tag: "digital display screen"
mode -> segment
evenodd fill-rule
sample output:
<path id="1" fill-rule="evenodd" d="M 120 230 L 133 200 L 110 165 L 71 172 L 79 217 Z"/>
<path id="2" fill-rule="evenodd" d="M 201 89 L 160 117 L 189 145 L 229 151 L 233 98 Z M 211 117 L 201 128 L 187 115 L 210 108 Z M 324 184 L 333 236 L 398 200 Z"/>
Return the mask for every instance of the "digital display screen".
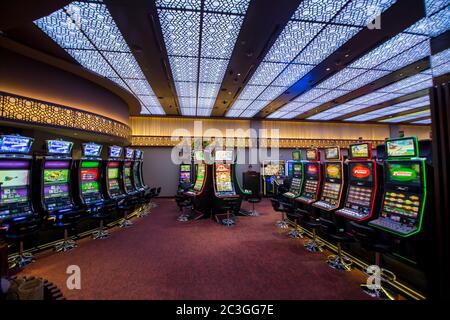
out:
<path id="1" fill-rule="evenodd" d="M 373 180 L 373 163 L 371 162 L 351 162 L 349 164 L 350 180 L 353 182 L 372 182 Z"/>
<path id="2" fill-rule="evenodd" d="M 120 189 L 119 182 L 117 179 L 112 179 L 114 180 L 109 180 L 109 190 L 111 191 L 118 190 Z"/>
<path id="3" fill-rule="evenodd" d="M 109 149 L 109 157 L 112 158 L 120 158 L 122 154 L 122 147 L 116 146 L 110 146 Z"/>
<path id="4" fill-rule="evenodd" d="M 313 179 L 317 179 L 319 174 L 319 169 L 317 164 L 306 164 L 306 173 L 309 177 Z"/>
<path id="5" fill-rule="evenodd" d="M 83 180 L 81 187 L 82 191 L 83 194 L 90 193 L 96 193 L 100 190 L 99 189 L 98 181 L 88 181 L 84 182 Z"/>
<path id="6" fill-rule="evenodd" d="M 183 182 L 190 182 L 190 172 L 180 172 L 180 181 Z"/>
<path id="7" fill-rule="evenodd" d="M 204 155 L 203 151 L 195 151 L 194 155 L 194 159 L 197 161 L 203 161 L 204 159 Z"/>
<path id="8" fill-rule="evenodd" d="M 141 151 L 138 149 L 136 149 L 135 152 L 135 159 L 141 159 Z"/>
<path id="9" fill-rule="evenodd" d="M 31 138 L 19 136 L 7 135 L 3 135 L 0 139 L 0 153 L 29 153 L 33 142 L 33 139 Z"/>
<path id="10" fill-rule="evenodd" d="M 337 147 L 330 147 L 325 149 L 325 159 L 330 160 L 339 159 L 340 155 L 339 152 L 339 148 Z"/>
<path id="11" fill-rule="evenodd" d="M 232 161 L 233 159 L 233 151 L 225 150 L 219 150 L 217 151 L 215 156 L 216 156 L 215 160 L 218 161 Z"/>
<path id="12" fill-rule="evenodd" d="M 191 166 L 187 164 L 184 164 L 183 166 L 183 163 L 180 167 L 180 171 L 183 172 L 190 172 L 191 170 Z"/>
<path id="13" fill-rule="evenodd" d="M 387 153 L 388 157 L 412 157 L 417 156 L 417 151 L 416 147 L 417 143 L 417 139 L 414 137 L 409 137 L 411 138 L 406 138 L 391 140 L 386 141 L 386 143 Z"/>
<path id="14" fill-rule="evenodd" d="M 362 143 L 364 144 L 359 144 L 351 145 L 350 148 L 350 157 L 353 158 L 365 158 L 365 159 L 369 158 L 370 154 L 370 145 L 367 143 Z"/>
<path id="15" fill-rule="evenodd" d="M 44 172 L 44 184 L 65 183 L 69 182 L 68 181 L 69 170 L 67 169 L 45 169 Z"/>
<path id="16" fill-rule="evenodd" d="M 306 156 L 307 160 L 317 160 L 318 156 L 317 150 L 315 149 L 308 149 L 306 152 Z"/>
<path id="17" fill-rule="evenodd" d="M 29 183 L 29 170 L 0 170 L 0 178 L 1 188 L 13 187 L 22 186 L 27 186 Z"/>
<path id="18" fill-rule="evenodd" d="M 46 199 L 50 198 L 65 197 L 69 196 L 69 189 L 68 184 L 58 184 L 54 185 L 50 185 L 44 186 L 44 198 Z"/>
<path id="19" fill-rule="evenodd" d="M 325 170 L 327 178 L 332 179 L 341 179 L 341 168 L 338 164 L 328 163 L 326 164 L 325 165 Z"/>
<path id="20" fill-rule="evenodd" d="M 195 183 L 194 188 L 194 190 L 199 191 L 202 189 L 206 171 L 206 165 L 204 164 L 199 164 L 197 168 L 197 174 Z"/>
<path id="21" fill-rule="evenodd" d="M 131 172 L 131 166 L 130 168 L 131 163 L 129 162 L 127 162 L 124 167 L 123 171 L 124 177 L 125 186 L 129 189 L 133 188 L 132 187 L 131 178 L 130 180 Z"/>
<path id="22" fill-rule="evenodd" d="M 58 140 L 47 140 L 47 152 L 50 154 L 65 154 L 69 155 L 71 152 L 73 145 L 73 143 L 68 141 Z"/>
<path id="23" fill-rule="evenodd" d="M 126 148 L 125 158 L 129 159 L 133 159 L 134 151 L 134 150 L 130 148 Z"/>
<path id="24" fill-rule="evenodd" d="M 107 175 L 108 173 L 108 179 L 118 179 L 119 177 L 119 169 L 117 168 L 108 168 Z"/>
<path id="25" fill-rule="evenodd" d="M 402 162 L 397 163 L 387 162 L 385 164 L 385 178 L 387 183 L 407 186 L 417 187 L 421 187 L 421 178 L 422 174 L 421 169 L 421 164 L 413 162 Z"/>
<path id="26" fill-rule="evenodd" d="M 266 163 L 264 164 L 263 165 L 263 175 L 272 176 L 277 176 L 281 174 L 282 170 L 281 165 L 278 163 Z"/>
<path id="27" fill-rule="evenodd" d="M 98 168 L 88 168 L 80 170 L 81 188 L 81 190 L 83 194 L 87 193 L 91 193 L 98 192 L 99 190 L 98 177 L 99 173 Z"/>
<path id="28" fill-rule="evenodd" d="M 295 174 L 301 174 L 302 169 L 302 165 L 298 163 L 294 163 L 293 168 L 294 175 Z"/>
<path id="29" fill-rule="evenodd" d="M 301 152 L 298 150 L 294 151 L 293 150 L 292 156 L 293 160 L 297 161 L 301 160 Z"/>
<path id="30" fill-rule="evenodd" d="M 84 144 L 83 145 L 83 155 L 87 157 L 99 157 L 101 153 L 102 147 L 102 145 L 90 143 L 86 143 Z"/>
<path id="31" fill-rule="evenodd" d="M 7 204 L 18 203 L 28 201 L 29 197 L 28 196 L 28 188 L 26 187 L 7 187 L 3 188 L 2 186 L 1 190 L 0 199 L 0 204 L 2 205 Z"/>
<path id="32" fill-rule="evenodd" d="M 231 165 L 229 164 L 216 164 L 216 187 L 218 192 L 229 192 L 233 191 L 233 189 L 231 177 Z"/>

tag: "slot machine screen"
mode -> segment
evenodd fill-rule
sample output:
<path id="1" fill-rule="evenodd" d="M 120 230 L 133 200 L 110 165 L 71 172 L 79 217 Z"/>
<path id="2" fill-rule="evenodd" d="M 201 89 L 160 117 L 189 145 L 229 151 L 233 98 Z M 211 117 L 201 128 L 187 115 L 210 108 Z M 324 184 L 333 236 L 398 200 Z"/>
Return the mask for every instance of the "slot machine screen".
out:
<path id="1" fill-rule="evenodd" d="M 197 170 L 197 175 L 195 183 L 194 188 L 195 191 L 199 191 L 202 189 L 206 171 L 206 165 L 204 164 L 199 164 Z"/>
<path id="2" fill-rule="evenodd" d="M 124 178 L 125 185 L 127 189 L 131 189 L 132 188 L 131 177 L 131 164 L 130 162 L 126 162 L 124 166 L 124 172 L 123 170 Z"/>
<path id="3" fill-rule="evenodd" d="M 338 147 L 330 147 L 325 149 L 325 159 L 330 160 L 336 160 L 340 158 L 339 149 Z"/>
<path id="4" fill-rule="evenodd" d="M 101 145 L 90 143 L 86 143 L 82 145 L 83 151 L 83 155 L 87 157 L 99 157 L 101 153 L 102 147 Z"/>
<path id="5" fill-rule="evenodd" d="M 204 159 L 204 155 L 203 151 L 195 151 L 194 156 L 194 160 L 197 161 L 203 161 Z"/>
<path id="6" fill-rule="evenodd" d="M 413 157 L 417 156 L 417 138 L 413 137 L 408 137 L 410 138 L 406 138 L 391 140 L 386 140 L 387 157 Z"/>
<path id="7" fill-rule="evenodd" d="M 181 165 L 180 170 L 182 172 L 190 172 L 191 170 L 191 166 L 189 165 Z"/>
<path id="8" fill-rule="evenodd" d="M 141 159 L 141 151 L 138 149 L 136 149 L 135 152 L 135 159 Z"/>
<path id="9" fill-rule="evenodd" d="M 317 164 L 309 163 L 307 164 L 306 165 L 306 173 L 309 179 L 312 179 L 317 180 L 318 178 L 319 173 L 319 169 Z"/>
<path id="10" fill-rule="evenodd" d="M 134 150 L 130 148 L 126 148 L 125 158 L 129 159 L 133 159 L 134 151 Z"/>
<path id="11" fill-rule="evenodd" d="M 110 146 L 109 149 L 109 158 L 120 158 L 122 154 L 122 148 L 118 146 Z"/>
<path id="12" fill-rule="evenodd" d="M 48 154 L 62 154 L 69 155 L 71 152 L 73 145 L 73 143 L 68 141 L 56 140 L 47 140 L 47 150 Z"/>
<path id="13" fill-rule="evenodd" d="M 293 173 L 296 175 L 301 175 L 302 173 L 302 168 L 301 164 L 297 163 L 294 163 L 293 168 Z"/>
<path id="14" fill-rule="evenodd" d="M 306 152 L 306 156 L 307 160 L 317 160 L 318 156 L 317 150 L 315 149 L 308 149 Z"/>
<path id="15" fill-rule="evenodd" d="M 22 153 L 20 154 L 28 153 L 30 152 L 31 146 L 33 142 L 33 139 L 31 138 L 19 136 L 2 135 L 0 139 L 0 153 Z"/>
<path id="16" fill-rule="evenodd" d="M 387 183 L 394 185 L 408 186 L 415 187 L 420 187 L 422 183 L 421 175 L 422 177 L 421 167 L 420 163 L 401 161 L 403 162 L 386 162 L 385 167 L 385 178 Z"/>
<path id="17" fill-rule="evenodd" d="M 231 178 L 231 168 L 230 164 L 216 164 L 216 187 L 218 192 L 229 192 L 233 191 L 233 188 Z"/>
<path id="18" fill-rule="evenodd" d="M 108 179 L 118 179 L 119 177 L 119 169 L 117 168 L 108 168 Z"/>
<path id="19" fill-rule="evenodd" d="M 264 175 L 271 176 L 279 176 L 281 172 L 281 167 L 279 163 L 266 163 L 263 165 L 263 169 Z"/>
<path id="20" fill-rule="evenodd" d="M 57 168 L 45 168 L 43 173 L 44 187 L 44 198 L 46 199 L 58 197 L 65 197 L 69 195 L 68 178 L 69 174 L 69 170 L 64 168 L 59 169 Z M 55 162 L 50 165 L 56 167 Z M 61 163 L 62 167 L 65 163 Z"/>
<path id="21" fill-rule="evenodd" d="M 0 196 L 0 205 L 6 204 L 17 203 L 28 201 L 29 197 L 28 193 L 29 177 L 29 170 L 0 170 L 1 195 Z"/>
<path id="22" fill-rule="evenodd" d="M 339 165 L 331 163 L 326 163 L 325 166 L 325 170 L 327 178 L 332 179 L 341 179 L 341 169 Z"/>
<path id="23" fill-rule="evenodd" d="M 367 143 L 361 143 L 363 144 L 359 144 L 351 145 L 349 150 L 351 159 L 352 158 L 353 159 L 361 158 L 359 159 L 368 159 L 370 156 L 370 145 Z"/>
<path id="24" fill-rule="evenodd" d="M 350 181 L 355 183 L 360 182 L 373 182 L 373 163 L 369 162 L 353 162 L 349 164 L 350 177 Z"/>
<path id="25" fill-rule="evenodd" d="M 294 161 L 298 161 L 301 160 L 301 152 L 298 150 L 292 152 L 292 157 Z"/>
<path id="26" fill-rule="evenodd" d="M 99 175 L 98 162 L 83 162 L 82 167 L 80 171 L 81 187 L 81 192 L 84 194 L 91 193 L 95 193 L 99 192 L 99 186 L 98 179 Z"/>

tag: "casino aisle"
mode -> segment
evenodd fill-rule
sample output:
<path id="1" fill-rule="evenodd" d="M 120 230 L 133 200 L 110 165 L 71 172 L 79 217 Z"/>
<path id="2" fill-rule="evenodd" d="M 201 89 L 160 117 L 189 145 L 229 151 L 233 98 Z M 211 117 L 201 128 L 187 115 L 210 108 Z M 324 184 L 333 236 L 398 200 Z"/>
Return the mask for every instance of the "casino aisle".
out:
<path id="1" fill-rule="evenodd" d="M 103 241 L 94 241 L 89 238 L 81 240 L 77 249 L 66 253 L 43 252 L 37 256 L 37 261 L 21 271 L 20 275 L 36 275 L 50 280 L 62 290 L 67 299 L 262 299 L 280 299 L 285 300 L 308 299 L 372 299 L 360 290 L 359 285 L 365 278 L 361 271 L 343 272 L 332 269 L 325 263 L 327 252 L 312 254 L 303 249 L 303 240 L 292 240 L 273 227 L 280 214 L 274 212 L 268 199 L 257 204 L 257 209 L 262 215 L 258 217 L 239 217 L 239 222 L 235 227 L 225 228 L 206 219 L 184 224 L 174 223 L 178 213 L 173 199 L 157 199 L 158 205 L 148 217 L 134 219 L 134 227 L 127 229 L 113 229 L 109 238 Z M 70 265 L 78 265 L 81 269 L 81 290 L 68 290 L 66 286 L 66 268 Z M 251 208 L 247 202 L 244 207 Z"/>

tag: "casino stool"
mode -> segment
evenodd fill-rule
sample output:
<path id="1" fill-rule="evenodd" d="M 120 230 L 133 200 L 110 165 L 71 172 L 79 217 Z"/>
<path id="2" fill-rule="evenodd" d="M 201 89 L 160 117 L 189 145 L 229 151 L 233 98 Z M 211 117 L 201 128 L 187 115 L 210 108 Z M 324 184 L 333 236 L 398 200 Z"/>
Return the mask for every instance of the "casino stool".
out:
<path id="1" fill-rule="evenodd" d="M 256 196 L 258 197 L 253 196 L 249 196 L 246 200 L 248 200 L 246 201 L 252 204 L 252 211 L 247 215 L 252 216 L 259 216 L 260 214 L 256 211 L 255 206 L 256 203 L 260 203 L 261 201 L 262 200 L 260 195 Z"/>
<path id="2" fill-rule="evenodd" d="M 354 238 L 359 242 L 362 248 L 370 252 L 374 252 L 375 256 L 375 266 L 379 268 L 380 272 L 380 282 L 377 287 L 371 287 L 366 283 L 360 285 L 363 291 L 372 297 L 382 299 L 395 300 L 393 294 L 386 289 L 382 284 L 391 281 L 395 281 L 396 277 L 394 273 L 381 267 L 382 253 L 389 253 L 393 250 L 390 245 L 385 243 L 380 242 L 379 234 L 372 228 L 366 225 L 362 225 L 350 220 L 350 224 Z M 367 276 L 371 276 L 368 273 Z"/>
<path id="3" fill-rule="evenodd" d="M 277 227 L 281 229 L 286 229 L 288 228 L 288 224 L 286 218 L 286 210 L 285 206 L 286 204 L 277 199 L 270 199 L 273 207 L 275 211 L 280 212 L 281 212 L 282 218 L 282 219 L 277 221 L 276 224 Z"/>
<path id="4" fill-rule="evenodd" d="M 317 234 L 316 230 L 321 226 L 320 219 L 317 217 L 312 216 L 308 211 L 304 210 L 303 215 L 308 216 L 308 220 L 303 220 L 303 225 L 304 225 L 312 230 L 312 239 L 308 241 L 304 244 L 304 247 L 310 252 L 321 252 L 323 251 L 322 247 L 324 246 L 323 242 L 319 241 L 317 238 Z"/>
<path id="5" fill-rule="evenodd" d="M 228 227 L 232 226 L 236 224 L 234 213 L 239 202 L 235 199 L 230 199 L 228 200 L 223 200 L 223 203 L 220 208 L 221 210 L 226 212 L 226 217 L 220 220 L 221 224 Z"/>
<path id="6" fill-rule="evenodd" d="M 230 207 L 224 207 L 227 213 L 227 217 L 226 218 L 221 220 L 221 223 L 225 226 L 229 227 L 235 225 L 235 220 L 231 218 L 231 214 L 232 214 L 234 210 L 232 206 L 228 206 Z"/>
<path id="7" fill-rule="evenodd" d="M 336 242 L 337 250 L 337 254 L 328 256 L 327 261 L 328 265 L 333 268 L 339 270 L 351 271 L 352 260 L 346 256 L 342 252 L 342 243 L 350 243 L 355 241 L 354 237 L 345 232 L 345 230 L 337 226 L 335 222 L 322 217 L 319 218 L 320 222 L 320 231 L 328 237 Z"/>
<path id="8" fill-rule="evenodd" d="M 178 203 L 179 209 L 180 207 L 181 215 L 176 219 L 181 222 L 188 222 L 192 214 L 193 207 L 193 203 L 191 199 L 186 199 L 183 201 Z M 189 210 L 188 214 L 187 212 L 186 214 L 186 210 Z"/>
<path id="9" fill-rule="evenodd" d="M 19 223 L 15 223 L 9 227 L 6 236 L 6 238 L 15 242 L 18 242 L 19 248 L 18 256 L 10 260 L 9 264 L 13 266 L 17 266 L 18 268 L 22 268 L 31 263 L 35 261 L 34 256 L 30 253 L 24 253 L 24 241 L 28 238 L 38 233 L 40 229 L 40 225 L 37 219 L 30 219 Z"/>
<path id="10" fill-rule="evenodd" d="M 55 245 L 54 249 L 57 253 L 62 251 L 65 252 L 73 249 L 77 247 L 76 242 L 69 237 L 69 230 L 74 229 L 78 223 L 82 218 L 84 212 L 85 212 L 86 208 L 76 208 L 69 212 L 64 213 L 64 214 L 60 219 L 56 220 L 52 223 L 52 228 L 63 229 L 64 231 L 64 239 L 60 242 Z"/>
<path id="11" fill-rule="evenodd" d="M 94 240 L 97 239 L 104 239 L 108 237 L 109 236 L 109 232 L 104 228 L 104 220 L 112 216 L 112 214 L 116 208 L 116 203 L 114 200 L 113 202 L 105 204 L 104 207 L 100 208 L 91 218 L 98 220 L 99 220 L 99 226 L 97 230 L 92 233 L 92 237 Z"/>
<path id="12" fill-rule="evenodd" d="M 294 221 L 294 227 L 288 234 L 289 237 L 294 239 L 299 238 L 303 238 L 304 232 L 304 231 L 299 223 L 307 213 L 306 211 L 299 208 L 297 208 L 287 216 L 291 217 Z"/>
<path id="13" fill-rule="evenodd" d="M 123 213 L 123 218 L 119 221 L 118 226 L 122 228 L 129 227 L 133 224 L 129 218 L 129 214 L 131 214 L 134 210 L 135 205 L 133 200 L 131 201 L 124 201 L 120 204 L 118 205 L 119 211 L 120 209 Z"/>

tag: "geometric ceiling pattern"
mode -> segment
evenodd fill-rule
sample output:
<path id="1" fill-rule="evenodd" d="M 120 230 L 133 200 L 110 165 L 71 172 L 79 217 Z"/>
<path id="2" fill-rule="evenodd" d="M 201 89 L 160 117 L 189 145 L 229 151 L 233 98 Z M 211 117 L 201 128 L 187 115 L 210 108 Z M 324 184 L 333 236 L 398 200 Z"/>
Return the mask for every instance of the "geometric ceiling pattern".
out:
<path id="1" fill-rule="evenodd" d="M 182 115 L 189 116 L 210 116 L 223 79 L 250 0 L 157 0 L 156 5 L 165 44 L 179 102 Z"/>
<path id="2" fill-rule="evenodd" d="M 271 119 L 292 119 L 297 117 L 313 121 L 341 120 L 348 122 L 363 122 L 372 121 L 388 123 L 407 122 L 417 124 L 429 124 L 429 97 L 423 96 L 403 97 L 431 87 L 433 78 L 450 72 L 450 48 L 431 56 L 430 39 L 450 30 L 450 0 L 424 0 L 426 16 L 392 37 L 384 40 L 339 71 L 319 82 L 267 116 Z M 372 20 L 395 4 L 397 0 L 303 0 L 259 63 L 224 116 L 231 118 L 252 118 L 300 80 L 304 81 L 310 72 L 367 26 Z M 181 114 L 185 116 L 210 116 L 220 90 L 250 3 L 257 0 L 155 0 L 156 9 Z M 133 94 L 141 102 L 141 114 L 164 115 L 164 110 L 108 10 L 102 0 L 87 1 L 79 0 L 48 16 L 35 21 L 35 24 L 84 67 L 115 82 Z M 430 68 L 391 83 L 354 95 L 356 91 L 399 70 L 423 59 L 429 59 Z M 334 100 L 348 95 L 355 98 L 337 105 Z"/>
<path id="3" fill-rule="evenodd" d="M 165 114 L 156 96 L 146 78 L 105 5 L 99 1 L 96 3 L 74 2 L 60 10 L 35 21 L 35 24 L 84 67 L 96 73 L 113 81 L 131 93 L 140 101 L 142 114 L 153 114 L 160 115 Z"/>

